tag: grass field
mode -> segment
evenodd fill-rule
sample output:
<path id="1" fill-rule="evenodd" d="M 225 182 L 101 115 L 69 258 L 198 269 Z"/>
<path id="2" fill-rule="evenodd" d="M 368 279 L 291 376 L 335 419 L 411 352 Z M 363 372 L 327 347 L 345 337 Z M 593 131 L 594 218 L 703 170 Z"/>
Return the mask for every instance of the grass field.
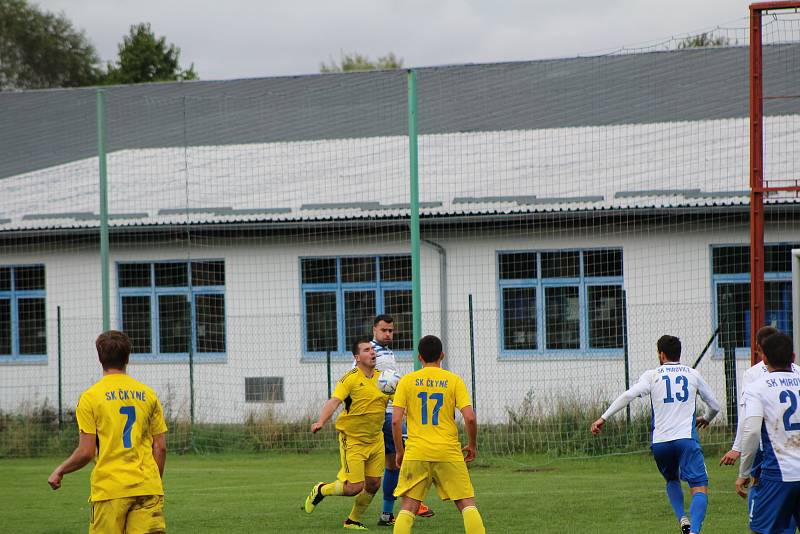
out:
<path id="1" fill-rule="evenodd" d="M 533 457 L 479 459 L 471 470 L 479 507 L 489 533 L 666 533 L 679 531 L 663 492 L 663 483 L 649 454 L 638 454 L 582 460 L 549 460 Z M 246 455 L 170 456 L 167 461 L 166 486 L 166 511 L 169 533 L 327 533 L 344 532 L 340 525 L 352 503 L 346 498 L 327 498 L 310 517 L 299 509 L 312 483 L 334 478 L 339 455 L 329 452 L 304 455 L 282 454 Z M 51 534 L 87 531 L 89 468 L 66 476 L 61 491 L 51 491 L 45 480 L 61 458 L 0 460 L 0 472 L 5 483 L 0 484 L 0 531 Z M 709 511 L 703 534 L 747 532 L 746 505 L 734 492 L 735 469 L 716 466 L 717 454 L 707 456 L 710 479 Z M 438 514 L 433 519 L 417 519 L 414 532 L 433 534 L 463 533 L 461 521 L 452 503 L 442 503 L 432 491 L 428 502 Z M 388 528 L 374 526 L 380 506 L 380 491 L 365 517 L 372 532 L 391 532 Z"/>

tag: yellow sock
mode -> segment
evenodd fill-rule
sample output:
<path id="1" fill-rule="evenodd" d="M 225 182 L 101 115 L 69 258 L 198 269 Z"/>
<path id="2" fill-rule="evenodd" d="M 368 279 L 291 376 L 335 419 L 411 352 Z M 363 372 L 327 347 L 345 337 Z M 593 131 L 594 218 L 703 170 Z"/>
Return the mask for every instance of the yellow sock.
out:
<path id="1" fill-rule="evenodd" d="M 407 510 L 400 510 L 395 520 L 395 524 L 393 530 L 393 534 L 411 534 L 414 521 L 414 514 Z"/>
<path id="2" fill-rule="evenodd" d="M 339 496 L 343 495 L 344 487 L 344 483 L 338 479 L 337 481 L 323 485 L 320 490 L 321 494 L 324 496 Z"/>
<path id="3" fill-rule="evenodd" d="M 373 500 L 374 495 L 363 490 L 359 494 L 355 496 L 353 507 L 348 517 L 351 521 L 361 522 L 361 518 L 364 512 Z"/>
<path id="4" fill-rule="evenodd" d="M 480 514 L 475 506 L 467 506 L 462 511 L 462 516 L 466 534 L 485 534 L 485 528 Z"/>

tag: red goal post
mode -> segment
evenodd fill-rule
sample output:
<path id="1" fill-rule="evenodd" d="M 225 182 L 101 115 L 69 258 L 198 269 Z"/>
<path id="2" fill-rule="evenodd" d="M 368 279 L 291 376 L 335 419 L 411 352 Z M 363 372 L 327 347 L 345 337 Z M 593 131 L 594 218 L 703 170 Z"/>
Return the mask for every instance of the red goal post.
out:
<path id="1" fill-rule="evenodd" d="M 783 95 L 763 95 L 762 16 L 770 12 L 800 11 L 800 1 L 775 1 L 755 3 L 749 6 L 750 16 L 750 255 L 751 282 L 750 287 L 750 316 L 751 364 L 755 364 L 760 358 L 756 348 L 756 333 L 765 321 L 765 294 L 764 273 L 765 269 L 764 236 L 764 195 L 772 193 L 800 193 L 800 181 L 796 179 L 784 179 L 777 177 L 767 181 L 766 186 L 763 171 L 763 104 L 765 99 L 792 98 L 800 98 L 800 87 L 795 92 L 799 94 Z M 770 181 L 776 182 L 781 185 L 770 185 Z M 793 321 L 797 322 L 799 318 L 795 317 Z"/>

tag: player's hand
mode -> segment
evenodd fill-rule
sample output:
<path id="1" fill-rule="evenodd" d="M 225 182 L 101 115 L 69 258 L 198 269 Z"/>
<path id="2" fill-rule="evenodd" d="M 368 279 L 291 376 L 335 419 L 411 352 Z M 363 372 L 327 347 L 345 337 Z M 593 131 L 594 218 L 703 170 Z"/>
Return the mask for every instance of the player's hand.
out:
<path id="1" fill-rule="evenodd" d="M 595 435 L 601 434 L 600 433 L 605 423 L 605 420 L 601 417 L 596 420 L 591 426 L 591 433 Z"/>
<path id="2" fill-rule="evenodd" d="M 395 461 L 397 468 L 401 467 L 404 455 L 404 452 L 396 452 L 395 455 Z"/>
<path id="3" fill-rule="evenodd" d="M 734 465 L 739 458 L 740 458 L 741 454 L 740 452 L 733 450 L 729 450 L 721 459 L 719 465 Z"/>
<path id="4" fill-rule="evenodd" d="M 742 498 L 747 498 L 747 493 L 746 489 L 750 483 L 750 477 L 744 478 L 738 477 L 735 484 L 737 494 L 738 493 Z"/>
<path id="5" fill-rule="evenodd" d="M 475 445 L 467 444 L 469 445 L 464 446 L 462 450 L 464 457 L 465 462 L 469 462 L 473 461 L 476 457 L 477 452 Z"/>
<path id="6" fill-rule="evenodd" d="M 705 428 L 709 426 L 709 421 L 708 421 L 703 417 L 702 416 L 698 416 L 697 418 L 696 416 L 696 424 L 697 428 Z"/>
<path id="7" fill-rule="evenodd" d="M 61 486 L 61 482 L 63 477 L 57 470 L 52 473 L 48 479 L 48 483 L 53 490 L 58 490 Z"/>
<path id="8" fill-rule="evenodd" d="M 310 429 L 312 433 L 315 433 L 319 431 L 323 426 L 323 424 L 319 422 L 316 422 L 312 424 Z"/>

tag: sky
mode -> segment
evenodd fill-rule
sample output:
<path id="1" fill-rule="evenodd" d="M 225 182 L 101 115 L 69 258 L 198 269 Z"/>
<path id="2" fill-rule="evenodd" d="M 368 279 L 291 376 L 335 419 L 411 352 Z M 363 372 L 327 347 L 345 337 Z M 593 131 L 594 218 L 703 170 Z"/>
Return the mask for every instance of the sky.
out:
<path id="1" fill-rule="evenodd" d="M 404 67 L 414 67 L 466 63 L 479 63 L 583 56 L 654 43 L 721 26 L 743 28 L 748 24 L 748 0 L 673 0 L 666 2 L 647 0 L 223 0 L 28 0 L 46 11 L 64 12 L 77 28 L 84 30 L 104 61 L 115 59 L 119 42 L 133 23 L 150 22 L 155 33 L 181 48 L 181 63 L 185 68 L 192 62 L 201 79 L 210 80 L 318 73 L 320 62 L 339 58 L 342 52 L 358 52 L 374 58 L 392 52 L 404 59 Z"/>

